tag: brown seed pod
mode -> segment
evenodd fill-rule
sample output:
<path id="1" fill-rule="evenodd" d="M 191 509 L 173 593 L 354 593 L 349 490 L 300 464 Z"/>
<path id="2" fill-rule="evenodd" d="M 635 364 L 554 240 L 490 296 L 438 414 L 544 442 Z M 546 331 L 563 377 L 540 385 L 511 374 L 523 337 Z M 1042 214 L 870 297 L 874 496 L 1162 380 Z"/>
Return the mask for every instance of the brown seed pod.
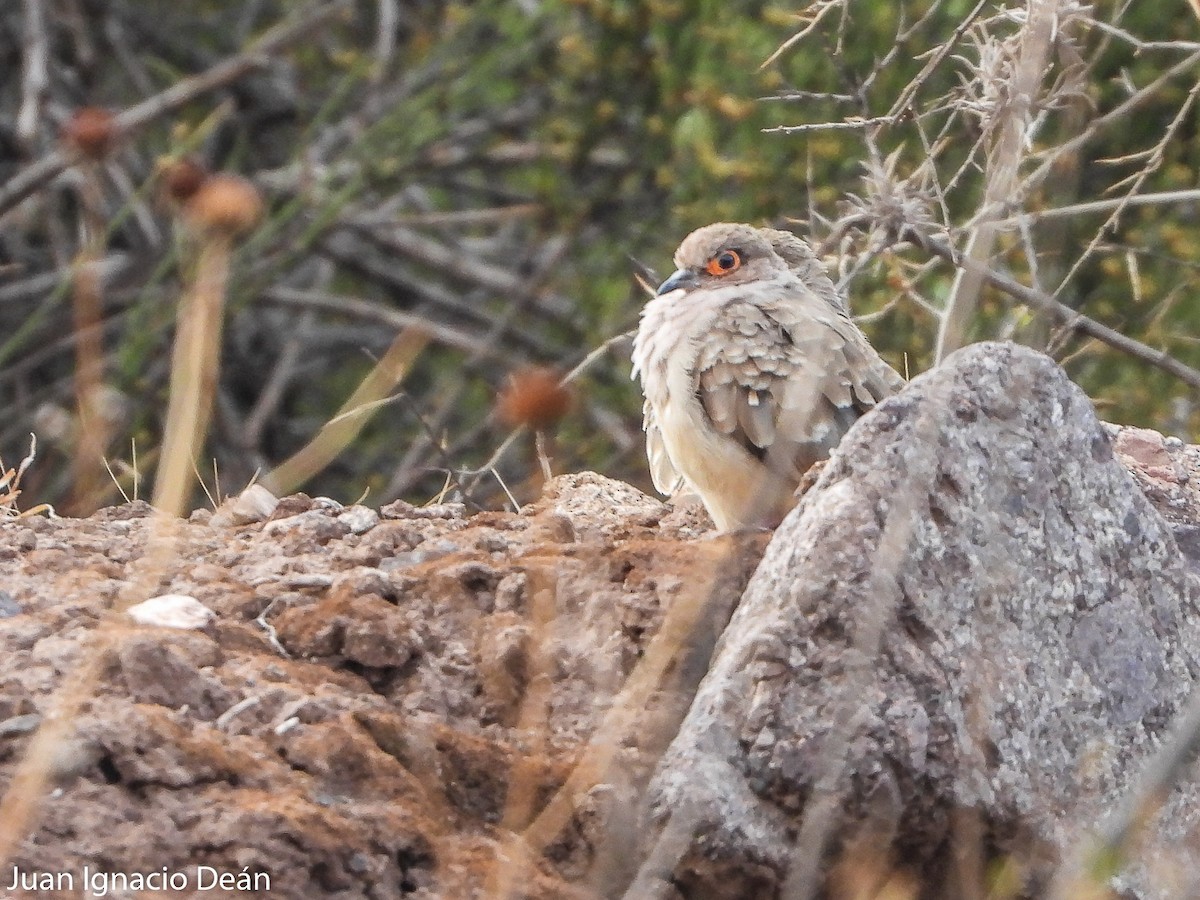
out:
<path id="1" fill-rule="evenodd" d="M 115 118 L 111 112 L 105 109 L 96 107 L 80 107 L 64 127 L 62 132 L 64 141 L 72 148 L 85 157 L 97 161 L 103 159 L 109 152 L 114 144 L 117 133 Z"/>
<path id="2" fill-rule="evenodd" d="M 248 231 L 254 227 L 262 217 L 264 205 L 257 189 L 247 179 L 224 173 L 217 173 L 203 180 L 200 186 L 185 204 L 185 213 L 191 224 L 199 230 L 223 234 L 231 237 Z"/>
<path id="3" fill-rule="evenodd" d="M 185 203 L 195 195 L 209 175 L 207 169 L 193 157 L 185 157 L 165 163 L 161 171 L 163 191 L 170 199 L 178 203 Z"/>
<path id="4" fill-rule="evenodd" d="M 536 431 L 546 430 L 557 423 L 570 409 L 572 398 L 570 389 L 560 383 L 562 377 L 549 367 L 528 367 L 512 373 L 497 399 L 497 413 L 502 421 L 513 427 L 524 425 Z"/>

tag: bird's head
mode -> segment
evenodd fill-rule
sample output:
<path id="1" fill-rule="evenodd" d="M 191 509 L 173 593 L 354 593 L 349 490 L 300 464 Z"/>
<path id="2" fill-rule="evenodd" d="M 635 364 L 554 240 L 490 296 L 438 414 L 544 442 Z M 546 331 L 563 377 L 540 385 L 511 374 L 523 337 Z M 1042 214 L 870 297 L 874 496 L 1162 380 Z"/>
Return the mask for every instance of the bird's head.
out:
<path id="1" fill-rule="evenodd" d="M 773 246 L 769 233 L 745 224 L 717 223 L 700 228 L 688 235 L 680 245 L 673 258 L 678 269 L 658 287 L 657 294 L 662 295 L 675 290 L 689 291 L 700 288 L 750 282 L 769 277 L 788 268 Z"/>

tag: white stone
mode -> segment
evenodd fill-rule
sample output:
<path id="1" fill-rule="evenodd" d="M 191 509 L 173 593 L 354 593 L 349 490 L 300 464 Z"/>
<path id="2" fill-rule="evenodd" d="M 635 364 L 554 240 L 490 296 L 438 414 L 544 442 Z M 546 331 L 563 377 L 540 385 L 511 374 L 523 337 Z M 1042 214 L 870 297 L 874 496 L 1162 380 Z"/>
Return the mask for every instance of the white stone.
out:
<path id="1" fill-rule="evenodd" d="M 348 508 L 336 516 L 336 520 L 346 525 L 355 534 L 361 534 L 375 527 L 380 522 L 380 516 L 375 510 L 362 506 L 355 505 Z"/>
<path id="2" fill-rule="evenodd" d="M 179 594 L 165 594 L 144 601 L 129 608 L 126 613 L 136 622 L 143 625 L 184 629 L 199 629 L 208 625 L 215 616 L 214 612 L 191 596 Z"/>
<path id="3" fill-rule="evenodd" d="M 273 513 L 279 501 L 269 490 L 259 484 L 251 484 L 236 497 L 226 500 L 214 514 L 209 523 L 215 526 L 234 526 L 263 521 Z"/>

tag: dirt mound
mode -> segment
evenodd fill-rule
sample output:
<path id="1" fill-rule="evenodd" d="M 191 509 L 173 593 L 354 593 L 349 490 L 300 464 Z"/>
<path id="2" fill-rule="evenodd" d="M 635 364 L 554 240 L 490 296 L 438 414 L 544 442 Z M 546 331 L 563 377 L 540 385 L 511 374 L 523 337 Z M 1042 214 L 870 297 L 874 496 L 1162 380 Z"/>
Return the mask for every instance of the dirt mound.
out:
<path id="1" fill-rule="evenodd" d="M 216 613 L 208 627 L 191 631 L 134 624 L 124 614 L 102 653 L 99 677 L 52 761 L 53 788 L 40 804 L 38 825 L 0 881 L 15 896 L 72 896 L 136 876 L 174 896 L 219 887 L 242 889 L 291 897 L 488 897 L 507 880 L 530 897 L 568 897 L 621 876 L 620 830 L 606 824 L 627 814 L 683 714 L 714 642 L 762 552 L 766 536 L 717 537 L 697 512 L 670 508 L 620 483 L 580 474 L 553 481 L 543 500 L 519 513 L 466 514 L 456 505 L 346 509 L 300 496 L 285 498 L 266 521 L 228 526 L 225 514 L 196 513 L 163 547 L 151 510 L 142 502 L 103 511 L 89 519 L 23 519 L 0 523 L 0 556 L 7 573 L 0 595 L 0 781 L 6 790 L 35 728 L 51 713 L 57 688 L 88 653 L 110 608 L 155 594 L 187 594 Z"/>

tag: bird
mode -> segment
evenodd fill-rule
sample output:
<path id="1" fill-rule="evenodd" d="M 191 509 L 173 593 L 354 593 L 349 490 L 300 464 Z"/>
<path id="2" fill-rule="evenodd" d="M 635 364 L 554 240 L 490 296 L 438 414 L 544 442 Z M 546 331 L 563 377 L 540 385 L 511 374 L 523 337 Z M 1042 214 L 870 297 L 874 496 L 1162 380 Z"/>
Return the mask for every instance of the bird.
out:
<path id="1" fill-rule="evenodd" d="M 795 502 L 796 489 L 808 468 L 829 455 L 856 420 L 904 385 L 904 379 L 880 357 L 851 318 L 843 300 L 807 243 L 789 232 L 738 223 L 715 223 L 695 230 L 682 241 L 673 257 L 677 267 L 643 308 L 633 347 L 633 377 L 641 380 L 647 455 L 654 487 L 667 496 L 688 489 L 697 494 L 721 532 L 776 527 Z"/>

